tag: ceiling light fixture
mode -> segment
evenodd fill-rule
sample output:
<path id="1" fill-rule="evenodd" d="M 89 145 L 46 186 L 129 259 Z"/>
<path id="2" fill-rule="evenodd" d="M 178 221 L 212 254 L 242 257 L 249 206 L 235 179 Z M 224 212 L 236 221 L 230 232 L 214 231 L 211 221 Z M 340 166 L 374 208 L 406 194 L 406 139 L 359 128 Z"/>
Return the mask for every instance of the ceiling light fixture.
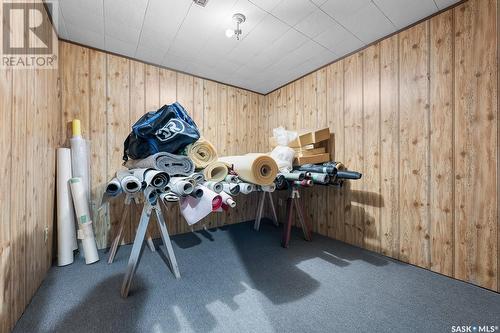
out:
<path id="1" fill-rule="evenodd" d="M 226 37 L 230 38 L 236 35 L 236 39 L 239 40 L 242 33 L 242 31 L 240 28 L 240 24 L 244 23 L 246 19 L 244 15 L 240 13 L 235 13 L 232 18 L 236 23 L 236 29 L 234 29 L 228 28 L 225 33 Z"/>

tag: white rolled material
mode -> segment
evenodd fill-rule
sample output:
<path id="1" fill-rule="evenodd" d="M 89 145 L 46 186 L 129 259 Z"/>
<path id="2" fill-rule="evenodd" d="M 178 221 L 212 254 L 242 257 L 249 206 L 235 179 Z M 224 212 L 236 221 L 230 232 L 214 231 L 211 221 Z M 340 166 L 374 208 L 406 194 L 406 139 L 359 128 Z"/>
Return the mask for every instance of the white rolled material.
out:
<path id="1" fill-rule="evenodd" d="M 229 194 L 228 194 L 224 191 L 220 193 L 222 200 L 222 204 L 220 208 L 216 210 L 218 211 L 216 212 L 221 212 L 226 211 L 230 208 L 232 208 L 236 207 L 236 203 Z"/>
<path id="2" fill-rule="evenodd" d="M 89 150 L 90 143 L 84 139 L 79 135 L 70 138 L 71 154 L 72 176 L 75 177 L 80 178 L 84 187 L 86 195 L 87 201 L 90 202 L 90 175 Z"/>
<path id="3" fill-rule="evenodd" d="M 81 239 L 84 253 L 85 259 L 86 264 L 91 264 L 99 260 L 96 244 L 92 227 L 92 221 L 85 221 L 87 222 L 79 223 L 78 238 Z"/>
<path id="4" fill-rule="evenodd" d="M 247 183 L 243 183 L 243 182 L 238 184 L 240 187 L 240 193 L 244 194 L 248 194 L 255 190 L 255 186 L 253 184 Z"/>
<path id="5" fill-rule="evenodd" d="M 228 175 L 225 177 L 225 181 L 229 183 L 237 183 L 238 181 L 238 176 L 236 175 Z"/>
<path id="6" fill-rule="evenodd" d="M 261 191 L 268 192 L 274 192 L 276 190 L 276 186 L 274 183 L 270 185 L 264 185 L 260 186 Z"/>
<path id="7" fill-rule="evenodd" d="M 223 191 L 223 184 L 220 182 L 208 181 L 204 183 L 204 187 L 205 186 L 211 190 L 217 193 L 219 193 Z"/>
<path id="8" fill-rule="evenodd" d="M 160 194 L 160 199 L 164 201 L 165 202 L 177 202 L 180 200 L 179 196 L 172 192 L 166 192 L 168 193 L 164 193 Z"/>
<path id="9" fill-rule="evenodd" d="M 223 183 L 223 191 L 229 194 L 234 195 L 238 195 L 240 192 L 240 185 L 235 183 Z"/>
<path id="10" fill-rule="evenodd" d="M 78 231 L 78 238 L 82 240 L 82 243 L 86 264 L 90 264 L 99 260 L 97 252 L 97 248 L 92 227 L 92 222 L 90 218 L 90 213 L 88 203 L 86 200 L 86 195 L 84 185 L 80 178 L 70 178 L 70 184 L 74 206 L 79 228 Z"/>
<path id="11" fill-rule="evenodd" d="M 205 181 L 205 177 L 204 177 L 203 173 L 199 172 L 200 173 L 194 173 L 189 177 L 195 180 L 196 184 L 197 186 Z"/>
<path id="12" fill-rule="evenodd" d="M 140 179 L 136 177 L 133 173 L 128 171 L 122 170 L 123 171 L 118 171 L 116 174 L 117 178 L 120 182 L 123 191 L 130 194 L 139 192 L 142 188 L 142 183 Z"/>
<path id="13" fill-rule="evenodd" d="M 113 178 L 112 180 L 107 183 L 106 190 L 105 189 L 106 194 L 113 197 L 118 195 L 120 194 L 122 190 L 121 185 L 118 179 L 117 178 Z"/>
<path id="14" fill-rule="evenodd" d="M 169 186 L 171 187 L 171 191 L 181 196 L 186 196 L 193 192 L 194 188 L 194 186 L 188 181 L 186 181 L 184 177 L 172 177 L 170 180 Z"/>
<path id="15" fill-rule="evenodd" d="M 196 189 L 200 188 L 203 192 L 203 196 L 200 198 L 196 198 L 189 196 L 181 198 L 180 207 L 181 214 L 183 215 L 189 225 L 195 224 L 208 215 L 213 211 L 217 211 L 221 207 L 222 203 L 222 196 L 216 193 L 204 186 L 198 185 Z"/>
<path id="16" fill-rule="evenodd" d="M 77 249 L 76 232 L 73 206 L 70 189 L 69 180 L 71 177 L 71 151 L 67 148 L 59 148 L 57 151 L 57 182 L 56 186 L 57 196 L 57 251 L 57 266 L 64 266 L 72 263 L 74 259 L 72 251 Z"/>
<path id="17" fill-rule="evenodd" d="M 156 170 L 149 169 L 145 172 L 144 179 L 146 186 L 151 186 L 157 189 L 161 189 L 167 185 L 170 179 L 169 175 L 165 172 Z"/>
<path id="18" fill-rule="evenodd" d="M 191 194 L 189 194 L 195 198 L 201 198 L 203 195 L 203 191 L 200 189 L 195 188 Z"/>

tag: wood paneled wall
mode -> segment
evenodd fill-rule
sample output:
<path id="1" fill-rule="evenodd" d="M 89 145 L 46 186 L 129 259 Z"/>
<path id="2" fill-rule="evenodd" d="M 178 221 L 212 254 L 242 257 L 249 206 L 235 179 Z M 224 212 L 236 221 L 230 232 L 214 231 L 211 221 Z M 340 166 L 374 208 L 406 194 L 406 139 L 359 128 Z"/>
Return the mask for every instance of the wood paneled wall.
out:
<path id="1" fill-rule="evenodd" d="M 0 332 L 8 332 L 20 316 L 44 278 L 52 260 L 52 251 L 55 181 L 55 148 L 57 144 L 59 128 L 59 103 L 57 89 L 57 69 L 10 69 L 0 68 L 0 144 L 1 148 L 0 169 L 0 243 Z M 23 38 L 23 32 L 14 32 L 15 38 Z M 4 17 L 3 6 L 0 2 L 0 18 Z"/>
<path id="2" fill-rule="evenodd" d="M 61 87 L 61 126 L 67 130 L 61 135 L 61 142 L 67 145 L 70 135 L 68 123 L 74 118 L 81 119 L 84 137 L 91 140 L 92 152 L 91 157 L 92 191 L 95 231 L 99 248 L 109 246 L 117 227 L 123 207 L 123 198 L 112 199 L 109 210 L 98 208 L 106 182 L 113 177 L 116 171 L 122 168 L 123 142 L 131 129 L 131 125 L 146 112 L 157 110 L 160 106 L 178 101 L 184 106 L 199 128 L 203 136 L 215 145 L 220 155 L 242 154 L 259 151 L 259 113 L 264 111 L 264 96 L 240 89 L 120 57 L 66 42 L 60 42 L 60 59 L 59 68 Z M 205 222 L 210 227 L 252 219 L 254 211 L 252 206 L 256 198 L 252 195 L 237 197 L 238 206 L 228 214 L 212 214 Z M 184 233 L 189 230 L 185 221 L 179 214 L 177 205 L 173 205 L 166 214 L 170 234 Z M 125 242 L 132 242 L 142 206 L 134 209 L 125 233 Z M 157 236 L 156 227 L 151 230 Z"/>
<path id="3" fill-rule="evenodd" d="M 498 213 L 498 123 L 497 0 L 472 0 L 388 38 L 346 58 L 318 70 L 265 96 L 269 119 L 262 129 L 270 135 L 272 128 L 281 125 L 291 129 L 328 126 L 335 134 L 335 159 L 363 173 L 363 179 L 352 183 L 343 190 L 316 188 L 304 191 L 308 212 L 316 232 L 422 267 L 494 290 L 499 290 L 499 265 L 500 255 Z"/>

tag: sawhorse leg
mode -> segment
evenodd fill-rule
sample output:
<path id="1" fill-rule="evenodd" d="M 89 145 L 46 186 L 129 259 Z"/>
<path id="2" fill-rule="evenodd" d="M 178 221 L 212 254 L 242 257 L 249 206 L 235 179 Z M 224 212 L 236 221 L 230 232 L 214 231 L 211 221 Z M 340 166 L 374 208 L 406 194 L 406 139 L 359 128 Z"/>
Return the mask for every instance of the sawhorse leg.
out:
<path id="1" fill-rule="evenodd" d="M 312 239 L 309 227 L 304 215 L 302 207 L 300 201 L 300 195 L 297 188 L 293 188 L 287 201 L 287 219 L 286 223 L 284 227 L 282 238 L 282 247 L 287 248 L 289 244 L 291 232 L 291 227 L 293 223 L 293 219 L 294 207 L 297 212 L 299 220 L 304 236 L 305 240 L 310 241 Z"/>
<path id="2" fill-rule="evenodd" d="M 260 227 L 260 223 L 262 218 L 265 201 L 266 197 L 268 197 L 270 204 L 273 216 L 273 223 L 277 226 L 279 226 L 278 219 L 274 203 L 272 197 L 271 193 L 263 191 L 259 199 L 258 208 L 256 217 L 254 225 L 254 229 L 258 231 Z"/>
<path id="3" fill-rule="evenodd" d="M 161 211 L 159 205 L 155 210 L 157 218 L 158 225 L 160 229 L 162 239 L 165 246 L 167 250 L 167 257 L 169 261 L 171 269 L 175 277 L 178 279 L 180 278 L 180 274 L 177 263 L 176 259 L 170 239 L 164 218 Z"/>

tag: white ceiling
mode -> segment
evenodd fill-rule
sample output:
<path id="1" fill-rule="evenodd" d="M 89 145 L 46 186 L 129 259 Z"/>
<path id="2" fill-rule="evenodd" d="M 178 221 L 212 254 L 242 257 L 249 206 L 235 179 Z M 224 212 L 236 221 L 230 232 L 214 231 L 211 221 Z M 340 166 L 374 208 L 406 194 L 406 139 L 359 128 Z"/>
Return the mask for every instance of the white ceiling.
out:
<path id="1" fill-rule="evenodd" d="M 263 93 L 270 91 L 309 72 L 453 4 L 459 0 L 209 0 L 206 8 L 195 5 L 192 0 L 60 0 L 58 14 L 53 16 L 59 36 L 64 39 L 211 79 Z M 225 36 L 225 29 L 234 26 L 232 15 L 238 12 L 243 13 L 248 20 L 241 26 L 243 33 L 241 40 L 229 39 Z"/>

